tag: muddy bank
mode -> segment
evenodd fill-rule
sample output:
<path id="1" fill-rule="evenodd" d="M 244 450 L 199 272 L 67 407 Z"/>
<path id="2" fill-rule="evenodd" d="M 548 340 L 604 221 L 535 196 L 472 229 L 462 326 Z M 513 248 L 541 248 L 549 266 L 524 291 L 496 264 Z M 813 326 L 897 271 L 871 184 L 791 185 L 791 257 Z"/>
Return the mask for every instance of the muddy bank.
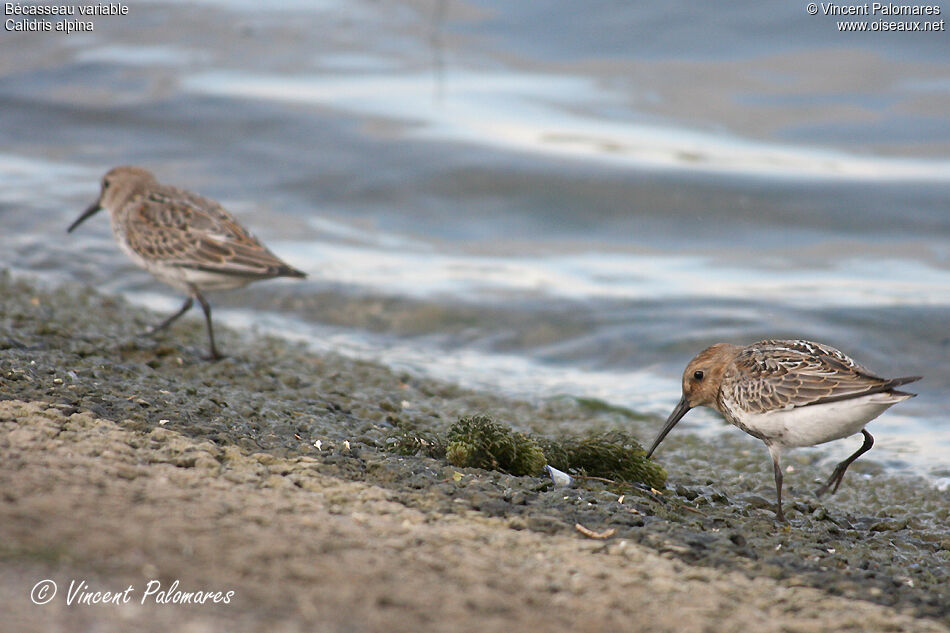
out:
<path id="1" fill-rule="evenodd" d="M 0 511 L 7 534 L 0 579 L 6 622 L 18 631 L 171 630 L 187 620 L 191 630 L 376 630 L 397 631 L 624 630 L 646 621 L 652 631 L 704 631 L 714 622 L 720 631 L 894 630 L 941 631 L 943 626 L 880 607 L 827 596 L 819 591 L 682 563 L 617 538 L 606 542 L 513 529 L 504 522 L 470 509 L 450 514 L 407 507 L 390 489 L 322 474 L 320 461 L 309 457 L 281 458 L 200 441 L 160 428 L 144 433 L 83 413 L 67 415 L 42 403 L 0 402 L 0 443 L 5 455 L 0 467 L 5 496 Z M 71 579 L 83 579 L 91 592 L 132 588 L 125 605 L 66 605 L 62 594 L 42 607 L 29 603 L 26 594 L 36 579 L 57 581 L 61 594 Z M 227 604 L 164 605 L 154 594 L 141 601 L 153 581 L 191 591 L 233 592 Z"/>
<path id="2" fill-rule="evenodd" d="M 202 361 L 205 331 L 199 318 L 187 319 L 154 341 L 135 335 L 160 317 L 78 286 L 49 289 L 3 275 L 0 279 L 0 400 L 39 402 L 43 405 L 3 404 L 2 474 L 4 540 L 0 589 L 27 631 L 59 628 L 119 630 L 127 617 L 159 630 L 185 617 L 180 610 L 146 605 L 137 610 L 83 607 L 81 613 L 56 601 L 43 613 L 28 600 L 27 579 L 89 577 L 106 589 L 143 588 L 148 576 L 209 590 L 233 582 L 240 600 L 233 605 L 185 612 L 198 623 L 250 630 L 275 619 L 293 630 L 323 622 L 328 629 L 416 630 L 441 627 L 491 629 L 527 626 L 579 630 L 617 629 L 648 617 L 653 630 L 699 630 L 712 622 L 721 630 L 758 629 L 941 630 L 950 625 L 950 502 L 922 480 L 893 477 L 872 459 L 859 461 L 837 495 L 819 502 L 813 497 L 814 453 L 800 452 L 788 479 L 790 530 L 773 523 L 770 465 L 760 445 L 729 434 L 714 446 L 683 434 L 670 437 L 661 458 L 671 478 L 665 495 L 589 488 L 556 490 L 545 480 L 449 466 L 431 459 L 387 453 L 387 439 L 398 424 L 440 432 L 462 415 L 487 414 L 525 431 L 553 436 L 577 428 L 624 428 L 647 441 L 660 420 L 569 398 L 530 403 L 469 391 L 340 356 L 310 354 L 291 343 L 220 329 L 220 345 L 231 357 L 213 365 Z M 577 522 L 595 531 L 615 530 L 608 541 L 586 541 L 573 528 Z M 671 600 L 687 601 L 695 610 L 689 623 L 667 612 Z"/>

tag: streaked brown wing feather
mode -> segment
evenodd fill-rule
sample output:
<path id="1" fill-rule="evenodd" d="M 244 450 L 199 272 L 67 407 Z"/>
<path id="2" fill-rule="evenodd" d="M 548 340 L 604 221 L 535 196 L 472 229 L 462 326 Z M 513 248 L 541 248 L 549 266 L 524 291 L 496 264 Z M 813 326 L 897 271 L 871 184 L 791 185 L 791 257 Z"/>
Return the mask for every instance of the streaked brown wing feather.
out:
<path id="1" fill-rule="evenodd" d="M 735 370 L 727 375 L 724 387 L 731 389 L 735 402 L 743 403 L 743 408 L 750 412 L 759 413 L 780 408 L 805 406 L 843 400 L 884 391 L 918 378 L 885 379 L 875 375 L 835 348 L 807 341 L 765 340 L 743 349 L 735 359 Z"/>
<path id="2" fill-rule="evenodd" d="M 294 276 L 304 276 L 302 272 L 292 268 L 274 255 L 262 245 L 252 246 L 236 243 L 225 243 L 214 239 L 200 238 L 198 250 L 202 254 L 196 261 L 180 264 L 194 269 L 212 272 L 220 272 L 232 275 L 256 277 Z"/>
<path id="3" fill-rule="evenodd" d="M 304 276 L 274 255 L 245 229 L 222 207 L 214 201 L 184 190 L 171 187 L 162 187 L 151 191 L 129 202 L 136 207 L 131 210 L 126 224 L 127 238 L 130 247 L 144 257 L 170 265 L 231 275 L 264 278 L 283 275 Z"/>

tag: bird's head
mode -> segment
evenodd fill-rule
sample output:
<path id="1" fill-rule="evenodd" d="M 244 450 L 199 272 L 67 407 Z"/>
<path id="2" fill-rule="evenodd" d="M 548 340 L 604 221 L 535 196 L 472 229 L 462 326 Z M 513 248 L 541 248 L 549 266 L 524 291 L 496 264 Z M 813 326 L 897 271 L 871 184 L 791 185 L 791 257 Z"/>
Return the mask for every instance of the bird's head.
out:
<path id="1" fill-rule="evenodd" d="M 646 457 L 650 457 L 666 436 L 690 409 L 699 406 L 706 406 L 718 409 L 718 394 L 725 371 L 735 358 L 741 348 L 733 344 L 722 343 L 706 348 L 690 361 L 684 371 L 682 379 L 682 397 L 664 425 L 648 452 Z"/>
<path id="2" fill-rule="evenodd" d="M 121 166 L 112 169 L 102 178 L 99 197 L 68 227 L 67 232 L 71 232 L 80 224 L 103 208 L 113 213 L 122 207 L 126 201 L 148 186 L 155 183 L 155 179 L 151 172 L 139 167 L 129 166 Z"/>

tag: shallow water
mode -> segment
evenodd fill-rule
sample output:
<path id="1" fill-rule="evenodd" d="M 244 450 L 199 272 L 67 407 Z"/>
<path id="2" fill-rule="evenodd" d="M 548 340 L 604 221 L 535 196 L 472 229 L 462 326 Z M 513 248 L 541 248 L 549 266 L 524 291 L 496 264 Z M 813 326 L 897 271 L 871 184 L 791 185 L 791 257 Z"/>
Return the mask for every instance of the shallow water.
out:
<path id="1" fill-rule="evenodd" d="M 136 4 L 126 17 L 100 18 L 93 34 L 4 34 L 0 41 L 0 263 L 12 269 L 95 285 L 169 312 L 181 299 L 130 264 L 114 246 L 105 217 L 95 218 L 67 237 L 64 229 L 95 196 L 100 175 L 117 163 L 147 164 L 162 179 L 219 199 L 281 256 L 310 274 L 306 282 L 270 282 L 214 298 L 217 319 L 241 327 L 254 327 L 402 368 L 530 398 L 590 396 L 664 417 L 677 401 L 681 367 L 698 349 L 721 340 L 748 342 L 767 337 L 804 337 L 831 343 L 884 375 L 923 374 L 918 396 L 873 422 L 876 459 L 897 470 L 948 477 L 950 385 L 950 188 L 950 47 L 944 33 L 840 35 L 831 21 L 777 0 L 699 14 L 687 2 L 648 7 L 605 1 L 595 13 L 568 4 L 479 2 L 286 3 L 276 12 L 245 2 L 165 2 Z M 697 410 L 682 425 L 711 437 L 724 431 L 715 415 Z M 856 448 L 843 441 L 826 449 L 829 463 Z"/>

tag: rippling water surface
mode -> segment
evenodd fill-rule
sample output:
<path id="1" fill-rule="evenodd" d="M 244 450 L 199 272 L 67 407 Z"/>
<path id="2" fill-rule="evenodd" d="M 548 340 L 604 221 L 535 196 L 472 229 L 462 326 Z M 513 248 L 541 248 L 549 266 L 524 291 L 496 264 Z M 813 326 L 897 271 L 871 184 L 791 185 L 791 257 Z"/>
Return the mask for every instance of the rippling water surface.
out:
<path id="1" fill-rule="evenodd" d="M 305 283 L 271 282 L 215 297 L 217 319 L 293 336 L 315 347 L 381 360 L 389 365 L 529 398 L 589 396 L 663 416 L 679 398 L 679 372 L 693 353 L 716 341 L 750 342 L 766 337 L 803 337 L 829 342 L 886 375 L 923 374 L 918 396 L 874 421 L 877 458 L 894 469 L 950 477 L 950 368 L 950 42 L 943 33 L 838 34 L 833 22 L 778 0 L 698 11 L 693 3 L 558 3 L 544 2 L 290 2 L 275 8 L 223 1 L 135 3 L 127 17 L 99 18 L 93 34 L 2 34 L 0 41 L 0 265 L 51 279 L 87 282 L 161 310 L 174 310 L 181 299 L 129 263 L 115 247 L 104 216 L 66 237 L 64 229 L 97 194 L 98 180 L 111 165 L 146 164 L 164 180 L 218 198 L 283 257 L 311 275 Z M 712 437 L 723 431 L 714 414 L 696 411 L 683 425 Z M 826 448 L 829 461 L 856 448 L 845 442 Z"/>

